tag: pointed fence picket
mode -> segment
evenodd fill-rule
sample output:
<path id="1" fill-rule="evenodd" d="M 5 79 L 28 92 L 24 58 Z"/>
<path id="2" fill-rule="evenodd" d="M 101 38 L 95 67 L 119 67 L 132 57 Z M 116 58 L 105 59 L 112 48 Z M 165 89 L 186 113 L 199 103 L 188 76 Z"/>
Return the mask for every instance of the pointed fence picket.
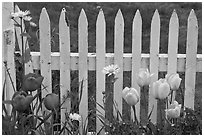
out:
<path id="1" fill-rule="evenodd" d="M 5 100 L 11 100 L 13 95 L 16 90 L 16 80 L 15 63 L 14 59 L 15 45 L 15 39 L 13 22 L 10 18 L 10 13 L 14 11 L 14 7 L 13 3 L 5 2 L 3 2 L 2 7 L 2 22 L 3 20 L 2 27 L 3 41 L 2 41 L 4 46 L 1 47 L 3 47 L 2 52 L 3 56 L 2 63 L 2 85 L 3 87 L 5 81 L 5 85 L 4 89 L 5 93 L 4 94 Z M 5 104 L 8 114 L 10 114 L 12 108 L 10 104 Z M 7 67 L 6 69 L 5 65 L 6 63 Z M 9 75 L 8 73 L 9 71 Z"/>
<path id="2" fill-rule="evenodd" d="M 66 11 L 64 7 L 61 12 L 60 18 L 59 21 L 59 32 L 60 50 L 60 95 L 61 103 L 63 102 L 65 98 L 63 97 L 67 97 L 69 92 L 71 92 L 70 89 L 70 26 L 67 25 L 65 18 L 65 13 Z M 69 97 L 64 103 L 62 106 L 63 109 L 61 109 L 61 122 L 65 123 L 65 113 L 70 111 L 71 106 L 71 102 Z"/>
<path id="3" fill-rule="evenodd" d="M 187 34 L 186 53 L 186 58 L 185 83 L 185 89 L 184 104 L 186 107 L 190 107 L 190 108 L 194 109 L 194 103 L 195 91 L 195 87 L 196 69 L 196 60 L 197 50 L 198 32 L 198 27 L 197 18 L 196 18 L 194 10 L 191 10 L 190 14 L 188 18 Z"/>
<path id="4" fill-rule="evenodd" d="M 117 103 L 118 110 L 121 112 L 122 112 L 122 94 L 118 94 L 118 91 L 122 91 L 123 89 L 123 57 L 124 39 L 124 21 L 122 13 L 120 9 L 119 9 L 116 16 L 115 21 L 115 26 L 114 49 L 114 64 L 117 64 L 120 69 L 119 73 L 117 75 L 116 73 L 117 80 L 114 84 L 114 96 L 113 100 Z M 114 109 L 113 113 L 115 114 Z"/>
<path id="5" fill-rule="evenodd" d="M 115 76 L 119 78 L 114 85 L 114 99 L 118 106 L 120 112 L 122 112 L 122 99 L 121 92 L 123 88 L 123 71 L 131 71 L 131 86 L 135 88 L 140 92 L 140 88 L 137 84 L 137 74 L 140 68 L 149 68 L 150 72 L 154 74 L 151 80 L 149 91 L 149 103 L 148 113 L 154 108 L 151 117 L 151 121 L 154 123 L 158 122 L 157 117 L 157 110 L 160 106 L 157 107 L 157 101 L 152 94 L 152 85 L 154 81 L 158 80 L 158 73 L 162 71 L 168 73 L 185 72 L 185 93 L 184 104 L 185 106 L 194 108 L 195 84 L 195 80 L 196 72 L 202 72 L 202 54 L 197 54 L 198 28 L 197 19 L 193 10 L 191 12 L 188 19 L 187 38 L 187 50 L 186 54 L 177 54 L 178 46 L 179 20 L 175 10 L 174 10 L 170 19 L 169 28 L 168 54 L 159 54 L 160 38 L 160 17 L 157 9 L 153 16 L 151 24 L 150 45 L 150 54 L 141 54 L 142 44 L 142 18 L 138 9 L 133 20 L 132 29 L 132 53 L 123 53 L 124 43 L 124 20 L 121 10 L 118 11 L 115 20 L 114 53 L 105 53 L 106 43 L 106 24 L 104 14 L 100 9 L 96 24 L 96 53 L 88 53 L 88 21 L 84 10 L 82 8 L 78 22 L 78 33 L 79 53 L 70 53 L 70 28 L 65 19 L 65 9 L 62 9 L 59 21 L 59 42 L 60 52 L 51 52 L 51 45 L 50 22 L 49 17 L 45 8 L 43 8 L 40 15 L 39 25 L 40 41 L 40 52 L 31 52 L 33 69 L 41 70 L 41 74 L 44 78 L 43 85 L 47 88 L 41 93 L 44 98 L 47 94 L 52 92 L 52 79 L 51 70 L 60 70 L 60 95 L 61 103 L 70 90 L 70 71 L 75 70 L 79 70 L 79 94 L 82 89 L 82 95 L 81 102 L 79 106 L 79 112 L 83 119 L 79 129 L 82 131 L 82 125 L 87 125 L 88 107 L 88 70 L 96 71 L 96 102 L 103 105 L 103 97 L 102 92 L 105 91 L 105 74 L 101 73 L 104 67 L 111 64 L 117 64 L 121 71 Z M 3 60 L 7 61 L 14 84 L 15 88 L 15 80 L 14 49 L 14 33 L 12 23 L 8 19 L 10 12 L 4 10 L 3 19 L 9 23 L 3 23 L 4 44 L 3 49 Z M 6 75 L 5 67 L 3 67 L 3 79 L 6 79 L 6 98 L 10 99 L 13 94 L 11 83 L 9 83 L 9 79 Z M 71 108 L 71 101 L 68 99 L 62 107 L 61 114 L 61 122 L 65 122 L 65 112 L 69 112 Z M 98 118 L 96 121 L 96 131 L 99 131 L 103 125 Z M 138 120 L 142 114 L 140 110 L 140 101 L 136 106 Z M 105 114 L 104 110 L 96 104 L 97 114 Z M 12 5 L 4 3 L 12 12 Z M 20 30 L 16 28 L 16 33 L 19 34 Z M 19 35 L 17 39 L 20 43 Z M 104 130 L 100 133 L 104 135 Z M 133 119 L 133 112 L 131 112 L 132 117 Z M 19 10 L 17 6 L 15 10 Z M 81 90 L 81 85 L 83 82 L 82 88 Z"/>
<path id="6" fill-rule="evenodd" d="M 105 66 L 105 50 L 106 32 L 106 24 L 104 15 L 102 9 L 99 12 L 96 24 L 96 102 L 100 104 L 101 106 L 103 103 L 103 98 L 102 94 L 105 90 L 105 74 L 102 73 L 102 71 Z M 97 112 L 97 115 L 105 115 L 105 113 L 103 109 L 98 105 L 96 105 Z M 99 119 L 96 119 L 96 130 L 99 131 L 103 126 Z M 104 134 L 104 130 L 103 131 L 102 129 L 101 134 Z"/>
<path id="7" fill-rule="evenodd" d="M 82 121 L 79 126 L 81 131 L 82 131 L 83 125 L 87 125 L 88 121 L 86 119 L 88 115 L 88 66 L 87 62 L 88 48 L 88 23 L 86 15 L 84 9 L 82 9 L 79 18 L 78 30 L 79 38 L 78 40 L 79 44 L 79 81 L 80 83 L 79 88 L 79 92 L 82 90 L 82 96 L 80 93 L 79 97 L 81 97 L 81 101 L 79 105 L 79 112 L 82 116 Z M 81 88 L 81 84 L 83 84 L 82 87 L 82 89 Z"/>
<path id="8" fill-rule="evenodd" d="M 140 88 L 137 83 L 137 75 L 141 66 L 141 52 L 142 36 L 142 19 L 139 11 L 138 9 L 134 17 L 133 21 L 132 30 L 133 28 L 132 35 L 132 84 L 131 84 L 133 88 L 135 88 L 141 95 L 140 91 Z M 140 100 L 136 105 L 136 113 L 138 121 L 140 121 Z M 131 110 L 131 116 L 133 120 L 134 118 L 133 113 L 134 113 L 132 109 Z"/>
<path id="9" fill-rule="evenodd" d="M 41 74 L 44 78 L 43 82 L 42 83 L 42 89 L 45 89 L 42 92 L 42 97 L 45 97 L 47 94 L 52 93 L 52 86 L 51 81 L 52 83 L 51 62 L 51 41 L 50 26 L 50 22 L 48 14 L 45 8 L 43 8 L 40 15 L 39 24 L 40 42 L 40 68 Z M 42 109 L 45 111 L 46 111 L 46 109 Z"/>
<path id="10" fill-rule="evenodd" d="M 159 10 L 155 10 L 152 20 L 151 25 L 150 45 L 150 73 L 154 74 L 152 78 L 151 79 L 150 89 L 149 93 L 149 113 L 152 109 L 153 106 L 154 108 L 152 112 L 151 119 L 153 123 L 156 123 L 157 119 L 157 101 L 151 93 L 152 93 L 153 87 L 153 81 L 154 81 L 158 80 L 158 76 L 159 58 L 159 53 L 160 35 L 160 17 L 158 11 Z"/>
<path id="11" fill-rule="evenodd" d="M 169 28 L 169 32 L 168 49 L 168 68 L 167 73 L 169 74 L 176 73 L 177 71 L 177 59 L 178 43 L 178 38 L 179 24 L 178 17 L 175 10 L 174 10 L 170 19 Z M 175 98 L 175 96 L 176 92 L 174 90 L 172 96 L 173 94 L 172 100 L 176 99 Z M 169 97 L 170 99 L 170 96 Z"/>

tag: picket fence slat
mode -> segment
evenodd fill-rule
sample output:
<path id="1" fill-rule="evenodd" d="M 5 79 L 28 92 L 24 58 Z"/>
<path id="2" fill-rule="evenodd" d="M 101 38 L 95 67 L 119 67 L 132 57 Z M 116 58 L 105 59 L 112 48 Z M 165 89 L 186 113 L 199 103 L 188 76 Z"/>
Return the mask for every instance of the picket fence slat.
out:
<path id="1" fill-rule="evenodd" d="M 65 13 L 66 11 L 64 7 L 61 12 L 60 18 L 59 21 L 59 34 L 60 52 L 60 95 L 61 103 L 63 102 L 65 98 L 63 98 L 68 96 L 68 92 L 72 92 L 70 90 L 70 28 L 67 24 L 65 18 Z M 71 101 L 69 97 L 64 103 L 62 106 L 63 109 L 61 109 L 61 122 L 65 123 L 65 112 L 69 112 L 71 108 Z"/>
<path id="2" fill-rule="evenodd" d="M 4 40 L 3 43 L 5 45 L 2 50 L 3 52 L 2 77 L 2 86 L 5 80 L 6 84 L 5 89 L 5 99 L 10 100 L 12 100 L 11 99 L 13 95 L 15 89 L 16 91 L 16 80 L 15 65 L 14 58 L 15 44 L 14 29 L 13 22 L 10 18 L 10 13 L 14 11 L 14 7 L 13 3 L 5 2 L 3 2 L 2 7 L 3 12 L 2 17 L 3 24 L 2 32 Z M 8 114 L 12 114 L 11 113 L 12 106 L 9 104 L 5 104 Z M 6 71 L 6 70 L 4 62 L 6 62 L 8 70 L 9 71 L 12 82 L 11 81 L 7 72 Z M 13 87 L 12 85 L 13 82 Z M 13 88 L 14 85 L 14 90 Z"/>
<path id="3" fill-rule="evenodd" d="M 78 31 L 79 37 L 79 41 L 78 39 L 79 45 L 79 83 L 80 81 L 79 88 L 79 93 L 81 89 L 81 87 L 80 89 L 83 80 L 82 94 L 81 103 L 80 101 L 79 108 L 79 112 L 82 116 L 83 119 L 81 120 L 83 121 L 80 125 L 80 131 L 82 131 L 82 127 L 83 123 L 85 126 L 85 120 L 88 115 L 88 83 L 88 67 L 87 63 L 88 47 L 88 23 L 86 15 L 84 9 L 82 9 L 79 18 Z M 87 123 L 86 124 L 87 126 Z"/>
<path id="4" fill-rule="evenodd" d="M 116 74 L 117 79 L 118 78 L 114 84 L 114 100 L 117 104 L 118 109 L 122 114 L 122 95 L 121 93 L 123 89 L 123 57 L 124 39 L 124 21 L 122 13 L 120 9 L 119 9 L 116 16 L 115 21 L 114 41 L 114 63 L 116 66 L 117 64 L 120 69 L 118 74 Z M 115 109 L 113 109 L 113 114 L 117 114 L 115 112 Z"/>
<path id="5" fill-rule="evenodd" d="M 185 91 L 184 102 L 184 106 L 189 107 L 193 109 L 194 109 L 194 105 L 195 91 L 196 66 L 196 58 L 197 50 L 198 32 L 198 24 L 196 16 L 194 10 L 191 10 L 190 14 L 188 18 L 187 32 L 186 55 L 186 65 L 185 82 Z"/>
<path id="6" fill-rule="evenodd" d="M 105 74 L 102 73 L 102 71 L 105 66 L 105 50 L 106 32 L 106 24 L 105 19 L 102 8 L 99 12 L 96 24 L 96 102 L 103 106 L 103 97 L 102 92 L 105 91 Z M 100 131 L 103 125 L 98 118 L 97 120 L 96 118 L 96 131 Z M 100 106 L 96 105 L 96 109 L 99 110 L 95 113 L 105 115 L 105 112 Z M 102 129 L 101 134 L 104 134 L 104 130 L 103 131 Z"/>
<path id="7" fill-rule="evenodd" d="M 132 73 L 131 71 L 132 78 L 131 83 L 132 81 L 132 87 L 136 89 L 139 93 L 140 96 L 141 92 L 140 94 L 140 88 L 137 83 L 137 75 L 141 66 L 141 52 L 142 36 L 142 19 L 139 10 L 137 10 L 133 20 L 132 30 L 133 28 L 132 35 Z M 136 105 L 136 112 L 137 118 L 140 122 L 140 100 Z M 134 118 L 134 113 L 132 108 L 131 110 L 131 116 L 133 120 Z"/>
<path id="8" fill-rule="evenodd" d="M 167 73 L 169 74 L 178 72 L 177 71 L 177 58 L 178 44 L 178 40 L 179 24 L 178 17 L 176 11 L 174 10 L 170 19 L 169 28 L 169 33 L 168 50 L 168 68 Z M 175 98 L 176 93 L 177 92 L 173 91 L 173 95 L 172 99 L 174 100 Z M 170 99 L 170 96 L 169 97 Z"/>
<path id="9" fill-rule="evenodd" d="M 151 24 L 151 28 L 150 45 L 150 73 L 154 74 L 152 78 L 151 79 L 150 89 L 149 93 L 149 113 L 151 110 L 153 106 L 154 108 L 151 117 L 152 122 L 155 123 L 156 123 L 157 119 L 157 101 L 152 94 L 153 86 L 153 81 L 157 81 L 158 80 L 158 76 L 159 56 L 158 57 L 159 53 L 160 37 L 160 17 L 158 11 L 159 10 L 155 10 L 152 20 Z"/>
<path id="10" fill-rule="evenodd" d="M 42 86 L 42 88 L 46 87 L 46 90 L 43 90 L 42 93 L 42 97 L 45 97 L 47 94 L 52 93 L 52 86 L 51 81 L 52 83 L 51 62 L 51 41 L 50 26 L 50 22 L 48 14 L 45 8 L 43 8 L 41 12 L 39 21 L 40 45 L 40 54 L 41 52 L 40 61 L 40 68 L 41 74 L 44 78 L 43 82 L 41 83 L 45 86 Z M 47 109 L 42 109 L 45 110 Z"/>

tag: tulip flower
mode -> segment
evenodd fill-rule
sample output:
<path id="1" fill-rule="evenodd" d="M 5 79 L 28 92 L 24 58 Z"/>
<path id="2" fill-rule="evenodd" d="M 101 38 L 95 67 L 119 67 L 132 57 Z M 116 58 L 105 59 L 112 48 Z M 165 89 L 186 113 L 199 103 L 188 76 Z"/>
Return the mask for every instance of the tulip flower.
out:
<path id="1" fill-rule="evenodd" d="M 150 74 L 148 69 L 146 68 L 140 68 L 137 79 L 137 82 L 140 87 L 147 86 L 150 84 L 151 78 L 153 75 L 154 74 Z"/>
<path id="2" fill-rule="evenodd" d="M 131 106 L 136 105 L 139 101 L 140 97 L 139 94 L 137 90 L 133 88 L 129 88 L 127 87 L 125 88 L 124 88 L 122 92 L 122 96 L 127 103 Z"/>
<path id="3" fill-rule="evenodd" d="M 176 118 L 180 117 L 181 104 L 177 104 L 179 103 L 176 101 L 174 101 L 174 103 L 170 105 L 168 109 L 165 110 L 168 117 L 172 118 Z"/>
<path id="4" fill-rule="evenodd" d="M 169 95 L 170 91 L 170 87 L 166 80 L 167 79 L 159 79 L 159 80 L 153 83 L 153 94 L 156 99 L 164 99 Z"/>
<path id="5" fill-rule="evenodd" d="M 12 102 L 13 108 L 19 112 L 23 112 L 28 108 L 30 104 L 33 100 L 33 96 L 29 95 L 26 95 L 28 94 L 24 91 L 21 91 L 17 92 L 13 95 L 12 100 Z"/>
<path id="6" fill-rule="evenodd" d="M 27 92 L 28 91 L 34 91 L 38 89 L 38 87 L 39 89 L 41 85 L 44 78 L 44 77 L 41 76 L 34 73 L 30 73 L 24 76 L 22 89 Z"/>
<path id="7" fill-rule="evenodd" d="M 49 110 L 56 110 L 56 109 L 59 105 L 59 99 L 58 95 L 54 94 L 55 93 L 50 93 L 49 95 L 48 93 L 44 99 L 44 103 L 45 107 Z"/>
<path id="8" fill-rule="evenodd" d="M 175 73 L 171 74 L 167 74 L 166 76 L 166 79 L 170 86 L 171 90 L 176 91 L 179 87 L 182 79 L 179 77 L 179 74 Z"/>

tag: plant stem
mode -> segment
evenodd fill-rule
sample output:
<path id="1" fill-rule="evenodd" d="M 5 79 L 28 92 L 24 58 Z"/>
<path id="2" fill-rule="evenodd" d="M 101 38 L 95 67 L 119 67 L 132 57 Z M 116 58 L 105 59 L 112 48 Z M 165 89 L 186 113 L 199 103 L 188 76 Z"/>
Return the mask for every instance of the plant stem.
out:
<path id="1" fill-rule="evenodd" d="M 134 104 L 132 107 L 134 112 L 134 116 L 136 124 L 138 125 L 139 123 L 136 116 L 136 110 Z"/>
<path id="2" fill-rule="evenodd" d="M 21 36 L 22 46 L 22 58 L 23 68 L 22 72 L 23 70 L 22 75 L 22 79 L 25 73 L 25 65 L 24 52 L 24 45 L 23 36 Z M 23 19 L 21 18 L 20 17 L 21 21 L 21 28 L 20 26 L 21 30 L 21 35 L 23 32 Z"/>
<path id="3" fill-rule="evenodd" d="M 140 105 L 141 111 L 141 116 L 140 114 L 141 123 L 143 126 L 147 124 L 148 115 L 147 108 L 148 110 L 147 105 L 147 96 L 148 90 L 147 86 L 143 86 L 142 88 L 141 86 L 141 95 L 140 93 L 141 97 L 140 103 L 141 107 Z"/>
<path id="4" fill-rule="evenodd" d="M 173 89 L 171 92 L 171 97 L 170 104 L 172 104 L 173 96 Z"/>
<path id="5" fill-rule="evenodd" d="M 4 64 L 6 68 L 6 70 L 7 72 L 12 85 L 14 92 L 17 92 L 15 90 L 14 83 L 9 72 L 9 70 L 7 66 L 7 62 L 4 62 Z"/>

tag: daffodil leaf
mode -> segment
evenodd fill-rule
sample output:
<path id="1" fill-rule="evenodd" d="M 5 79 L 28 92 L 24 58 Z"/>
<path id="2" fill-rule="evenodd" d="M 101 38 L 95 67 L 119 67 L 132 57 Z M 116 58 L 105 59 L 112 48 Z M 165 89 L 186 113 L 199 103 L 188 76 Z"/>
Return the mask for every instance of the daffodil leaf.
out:
<path id="1" fill-rule="evenodd" d="M 27 48 L 25 51 L 25 56 L 24 54 L 25 58 L 24 62 L 27 63 L 31 60 L 30 48 Z"/>

